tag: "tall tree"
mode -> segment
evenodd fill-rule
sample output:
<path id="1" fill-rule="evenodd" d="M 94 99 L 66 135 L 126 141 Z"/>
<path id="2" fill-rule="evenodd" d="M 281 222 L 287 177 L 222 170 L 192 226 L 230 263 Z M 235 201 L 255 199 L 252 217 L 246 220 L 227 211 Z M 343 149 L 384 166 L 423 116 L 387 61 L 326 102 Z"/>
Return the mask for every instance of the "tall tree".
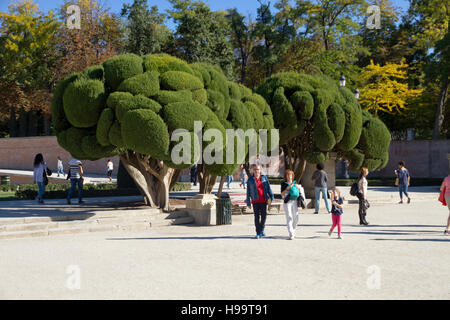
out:
<path id="1" fill-rule="evenodd" d="M 251 25 L 250 23 L 246 23 L 244 16 L 239 13 L 236 8 L 228 10 L 227 18 L 229 22 L 230 27 L 232 44 L 235 51 L 236 59 L 237 63 L 239 66 L 239 79 L 240 83 L 245 83 L 246 79 L 246 73 L 251 52 L 251 50 L 254 44 Z"/>
<path id="2" fill-rule="evenodd" d="M 27 123 L 26 119 L 28 110 L 36 110 L 30 114 L 35 117 L 39 114 L 49 114 L 48 103 L 45 103 L 45 99 L 41 99 L 49 89 L 52 77 L 51 68 L 56 64 L 56 51 L 55 35 L 58 27 L 58 23 L 51 10 L 46 16 L 40 10 L 36 3 L 31 0 L 26 0 L 12 3 L 9 7 L 9 13 L 0 13 L 0 59 L 1 63 L 0 86 L 0 97 L 1 103 L 0 110 L 4 115 L 9 113 L 10 123 L 10 136 L 18 135 L 16 119 L 18 113 L 22 114 L 21 129 L 18 131 L 27 136 Z M 37 119 L 32 118 L 30 123 L 35 124 Z M 35 133 L 35 128 L 31 128 L 30 133 Z"/>
<path id="3" fill-rule="evenodd" d="M 387 63 L 383 67 L 372 62 L 362 70 L 361 79 L 365 82 L 365 86 L 360 89 L 361 98 L 359 102 L 369 111 L 373 111 L 376 117 L 378 116 L 378 111 L 394 114 L 400 114 L 407 110 L 407 106 L 408 100 L 416 98 L 422 91 L 417 89 L 410 89 L 406 81 L 407 77 L 407 66 L 403 59 L 400 64 Z"/>
<path id="4" fill-rule="evenodd" d="M 444 37 L 449 33 L 450 13 L 450 2 L 439 0 L 410 0 L 409 16 L 414 22 L 416 32 L 412 35 L 412 39 L 416 41 L 416 46 L 426 51 L 430 50 L 436 50 L 437 42 L 443 40 L 441 44 L 444 54 L 439 54 L 431 57 L 432 64 L 435 64 L 435 59 L 445 58 L 446 47 Z M 448 73 L 446 77 L 445 72 L 439 77 L 439 82 L 440 91 L 437 100 L 435 119 L 435 123 L 433 131 L 433 139 L 440 138 L 445 112 L 445 104 L 447 99 L 449 88 Z M 448 65 L 448 61 L 443 60 L 443 63 Z"/>
<path id="5" fill-rule="evenodd" d="M 120 15 L 127 18 L 126 23 L 126 33 L 127 37 L 125 47 L 126 52 L 142 55 L 162 52 L 170 38 L 171 32 L 164 24 L 167 15 L 158 12 L 157 6 L 152 6 L 149 10 L 147 0 L 134 0 L 132 5 L 124 4 Z"/>
<path id="6" fill-rule="evenodd" d="M 69 29 L 66 24 L 68 6 L 73 3 L 68 0 L 59 8 L 60 19 L 64 22 L 61 26 L 58 32 L 58 46 L 61 57 L 58 70 L 56 70 L 59 80 L 71 73 L 80 71 L 89 66 L 101 63 L 110 57 L 121 52 L 123 44 L 122 39 L 123 31 L 119 17 L 115 14 L 111 13 L 109 9 L 96 0 L 78 0 L 77 4 L 80 8 L 81 18 L 80 29 Z"/>
<path id="7" fill-rule="evenodd" d="M 204 62 L 214 64 L 220 66 L 228 78 L 233 78 L 233 67 L 235 58 L 231 41 L 229 37 L 230 31 L 225 12 L 213 12 L 203 1 L 187 0 L 170 0 L 173 8 L 169 10 L 169 14 L 176 24 L 175 43 L 178 55 L 187 61 L 192 63 L 197 62 Z"/>

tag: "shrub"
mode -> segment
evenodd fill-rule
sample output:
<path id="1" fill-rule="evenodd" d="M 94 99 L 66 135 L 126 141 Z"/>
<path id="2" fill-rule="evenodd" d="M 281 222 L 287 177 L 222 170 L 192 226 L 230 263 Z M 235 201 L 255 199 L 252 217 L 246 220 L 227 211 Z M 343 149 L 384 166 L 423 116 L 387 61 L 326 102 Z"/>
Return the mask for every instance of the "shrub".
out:
<path id="1" fill-rule="evenodd" d="M 134 76 L 123 81 L 119 86 L 117 90 L 120 91 L 129 92 L 134 95 L 138 95 L 140 94 L 144 96 L 149 97 L 156 95 L 159 91 L 160 87 L 159 80 L 159 73 L 155 71 L 150 71 L 152 72 L 147 72 Z"/>
<path id="2" fill-rule="evenodd" d="M 189 131 L 194 131 L 194 121 L 202 121 L 203 125 L 207 120 L 209 115 L 208 110 L 205 106 L 193 101 L 188 101 L 184 102 L 178 102 L 169 104 L 163 107 L 161 114 L 170 132 L 179 129 L 185 129 Z"/>
<path id="3" fill-rule="evenodd" d="M 158 94 L 156 96 L 152 97 L 162 105 L 166 105 L 172 103 L 179 102 L 183 102 L 193 100 L 192 92 L 188 90 L 175 91 L 161 90 L 160 90 Z"/>
<path id="4" fill-rule="evenodd" d="M 100 145 L 105 146 L 111 145 L 111 144 L 108 137 L 110 129 L 114 122 L 114 112 L 111 108 L 107 108 L 102 111 L 102 112 L 99 119 L 96 130 L 96 137 Z"/>
<path id="5" fill-rule="evenodd" d="M 112 90 L 116 90 L 123 81 L 134 76 L 138 75 L 143 73 L 143 63 L 142 58 L 134 54 L 126 54 L 122 55 L 115 56 L 107 60 L 103 63 L 105 78 L 106 85 L 110 87 Z"/>
<path id="6" fill-rule="evenodd" d="M 168 71 L 160 75 L 161 87 L 166 90 L 175 90 L 173 91 L 182 90 L 196 90 L 204 88 L 202 81 L 195 76 L 185 72 L 177 71 Z"/>
<path id="7" fill-rule="evenodd" d="M 169 150 L 169 136 L 167 126 L 161 117 L 151 110 L 145 109 L 138 109 L 127 112 L 124 117 L 121 124 L 121 131 L 123 140 L 127 148 L 143 154 L 150 155 L 158 159 L 167 159 Z"/>
<path id="8" fill-rule="evenodd" d="M 63 96 L 64 112 L 68 120 L 73 126 L 81 128 L 88 128 L 96 125 L 105 103 L 105 90 L 102 82 L 98 80 L 89 80 L 85 78 L 80 78 L 69 84 L 66 89 Z"/>

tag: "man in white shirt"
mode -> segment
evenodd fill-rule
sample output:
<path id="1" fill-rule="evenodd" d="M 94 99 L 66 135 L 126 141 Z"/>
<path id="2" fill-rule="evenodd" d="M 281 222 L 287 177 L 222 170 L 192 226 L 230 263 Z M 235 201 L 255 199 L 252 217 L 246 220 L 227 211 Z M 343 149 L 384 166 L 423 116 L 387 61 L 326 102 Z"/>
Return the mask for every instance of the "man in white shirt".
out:
<path id="1" fill-rule="evenodd" d="M 71 204 L 71 199 L 72 193 L 77 185 L 78 189 L 78 195 L 79 203 L 81 204 L 85 202 L 82 200 L 83 178 L 83 171 L 82 164 L 80 160 L 74 158 L 69 161 L 69 172 L 67 178 L 68 180 L 70 177 L 71 186 L 68 193 L 67 202 L 69 204 Z"/>
<path id="2" fill-rule="evenodd" d="M 113 167 L 113 162 L 109 159 L 107 163 L 107 175 L 109 179 L 109 182 L 112 182 L 112 174 L 114 166 Z"/>

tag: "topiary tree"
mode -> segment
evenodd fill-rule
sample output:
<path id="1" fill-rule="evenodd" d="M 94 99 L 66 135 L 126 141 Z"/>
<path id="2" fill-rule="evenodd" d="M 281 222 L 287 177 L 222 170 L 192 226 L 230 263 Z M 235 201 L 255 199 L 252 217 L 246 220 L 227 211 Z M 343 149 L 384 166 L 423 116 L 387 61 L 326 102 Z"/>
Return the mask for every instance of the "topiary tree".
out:
<path id="1" fill-rule="evenodd" d="M 289 72 L 275 75 L 265 80 L 256 91 L 264 97 L 271 106 L 275 127 L 280 129 L 280 143 L 287 160 L 287 166 L 295 171 L 296 180 L 301 179 L 307 162 L 316 164 L 328 160 L 331 152 L 337 152 L 339 157 L 343 157 L 350 161 L 350 170 L 357 170 L 364 165 L 371 171 L 384 167 L 388 161 L 388 149 L 390 142 L 390 134 L 383 122 L 372 116 L 361 108 L 351 91 L 347 88 L 337 86 L 333 80 L 326 76 L 320 75 L 308 75 Z"/>
<path id="2" fill-rule="evenodd" d="M 261 96 L 253 93 L 247 88 L 228 81 L 220 69 L 211 65 L 199 63 L 190 65 L 180 59 L 164 54 L 149 55 L 141 57 L 133 54 L 126 54 L 110 58 L 101 65 L 88 68 L 82 72 L 73 74 L 63 80 L 56 86 L 52 102 L 53 123 L 59 144 L 76 158 L 92 160 L 119 155 L 122 163 L 142 193 L 147 204 L 169 210 L 169 189 L 177 181 L 182 169 L 188 168 L 198 161 L 201 152 L 207 148 L 213 149 L 215 155 L 224 155 L 227 144 L 221 148 L 213 147 L 214 139 L 203 141 L 201 146 L 196 134 L 204 134 L 207 129 L 217 129 L 221 134 L 223 141 L 237 145 L 237 141 L 226 141 L 226 129 L 273 129 L 273 121 L 270 107 Z M 233 164 L 199 164 L 200 193 L 210 193 L 216 177 L 232 174 L 243 160 L 236 158 Z M 191 149 L 179 148 L 173 134 L 182 128 L 191 142 Z M 190 161 L 176 164 L 172 157 L 174 151 L 183 156 L 190 155 Z M 194 121 L 201 121 L 202 125 L 199 132 L 195 132 Z"/>

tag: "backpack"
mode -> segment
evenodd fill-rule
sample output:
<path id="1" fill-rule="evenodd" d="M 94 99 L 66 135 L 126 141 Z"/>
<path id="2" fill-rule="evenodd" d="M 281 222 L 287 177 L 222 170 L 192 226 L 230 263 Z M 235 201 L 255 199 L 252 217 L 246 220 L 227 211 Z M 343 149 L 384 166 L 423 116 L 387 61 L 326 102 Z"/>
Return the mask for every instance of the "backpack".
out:
<path id="1" fill-rule="evenodd" d="M 357 196 L 358 190 L 359 192 L 358 184 L 359 183 L 355 182 L 351 185 L 350 191 L 350 195 L 355 196 Z"/>
<path id="2" fill-rule="evenodd" d="M 293 181 L 294 185 L 289 191 L 289 198 L 293 200 L 295 200 L 299 197 L 300 193 L 298 188 L 295 185 L 296 181 L 295 180 Z"/>

